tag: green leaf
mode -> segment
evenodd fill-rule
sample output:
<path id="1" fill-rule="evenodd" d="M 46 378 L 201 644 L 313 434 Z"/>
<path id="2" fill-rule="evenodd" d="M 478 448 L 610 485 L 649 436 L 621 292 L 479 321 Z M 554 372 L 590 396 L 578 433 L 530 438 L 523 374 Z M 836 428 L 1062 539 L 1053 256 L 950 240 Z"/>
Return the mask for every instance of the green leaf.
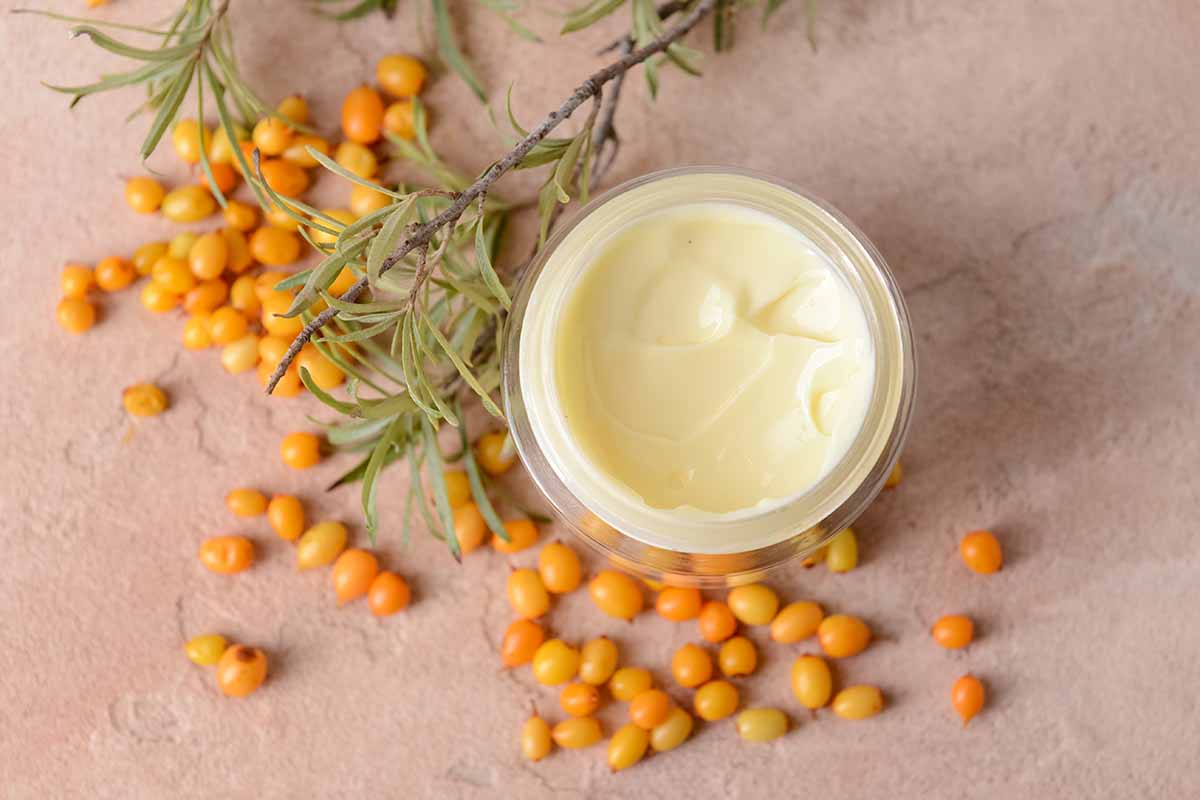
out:
<path id="1" fill-rule="evenodd" d="M 214 101 L 217 107 L 219 120 L 229 142 L 234 145 L 231 150 L 243 176 L 250 176 L 254 175 L 240 147 L 235 144 L 239 141 L 232 116 L 224 102 L 224 92 L 215 75 L 206 63 L 204 67 L 209 79 L 209 84 L 213 87 Z M 261 207 L 265 208 L 269 205 L 267 199 L 257 181 L 249 180 L 247 182 Z"/>
<path id="2" fill-rule="evenodd" d="M 450 17 L 445 0 L 431 0 L 435 25 L 438 54 L 445 63 L 460 76 L 481 102 L 486 102 L 486 92 L 459 48 L 453 32 Z"/>
<path id="3" fill-rule="evenodd" d="M 435 506 L 441 521 L 452 555 L 457 561 L 461 561 L 461 547 L 454 530 L 453 513 L 450 507 L 444 475 L 444 467 L 432 425 L 427 417 L 421 417 L 421 424 L 424 442 L 424 454 L 427 461 L 426 472 L 433 491 Z"/>
<path id="4" fill-rule="evenodd" d="M 539 248 L 545 244 L 554 209 L 558 201 L 558 191 L 552 175 L 543 185 L 539 191 L 538 198 L 539 226 Z"/>
<path id="5" fill-rule="evenodd" d="M 208 155 L 207 126 L 201 123 L 199 131 L 200 164 L 211 191 L 221 208 L 225 208 L 227 204 L 224 194 L 218 185 L 212 170 Z M 197 119 L 201 121 L 205 120 L 204 99 L 204 75 L 203 70 L 196 70 L 197 87 L 196 91 L 198 108 Z"/>
<path id="6" fill-rule="evenodd" d="M 387 428 L 373 450 L 364 471 L 361 497 L 365 523 L 371 543 L 375 543 L 378 524 L 376 502 L 378 478 L 389 452 L 400 443 L 404 429 L 401 416 L 397 416 Z"/>
<path id="7" fill-rule="evenodd" d="M 410 493 L 409 498 L 410 502 L 416 497 L 416 504 L 427 527 L 431 534 L 440 539 L 445 540 L 445 536 L 440 530 L 437 522 L 430 513 L 424 497 L 421 493 L 422 482 L 419 467 L 419 459 L 414 455 L 410 455 L 409 459 L 410 473 Z"/>
<path id="8" fill-rule="evenodd" d="M 103 27 L 160 36 L 167 36 L 174 30 L 162 30 L 148 27 L 102 20 L 91 18 L 66 15 L 38 9 L 17 8 L 9 12 L 15 14 L 28 14 L 35 15 L 69 23 L 76 23 L 98 27 Z"/>
<path id="9" fill-rule="evenodd" d="M 413 209 L 413 196 L 411 196 L 397 207 L 384 223 L 382 228 L 372 241 L 367 257 L 367 274 L 370 284 L 374 287 L 379 280 L 383 263 L 390 254 L 395 251 L 405 233 L 406 227 Z"/>
<path id="10" fill-rule="evenodd" d="M 319 386 L 312 378 L 307 368 L 302 366 L 299 371 L 301 381 L 317 399 L 335 411 L 346 415 L 357 416 L 358 406 L 335 398 Z"/>
<path id="11" fill-rule="evenodd" d="M 492 399 L 442 333 L 425 315 L 421 313 L 421 318 L 435 340 L 445 353 L 463 379 L 479 397 L 485 409 L 494 416 L 503 417 L 503 414 Z"/>
<path id="12" fill-rule="evenodd" d="M 811 50 L 816 53 L 817 47 L 817 41 L 816 30 L 820 0 L 805 0 L 805 4 L 807 35 Z"/>
<path id="13" fill-rule="evenodd" d="M 175 62 L 153 62 L 131 71 L 106 77 L 96 83 L 77 86 L 67 86 L 44 84 L 47 88 L 60 93 L 75 95 L 72 105 L 88 95 L 148 82 L 158 78 L 177 74 L 182 68 L 182 64 Z"/>
<path id="14" fill-rule="evenodd" d="M 583 6 L 569 12 L 560 33 L 564 34 L 580 30 L 591 25 L 616 11 L 624 4 L 625 0 L 593 0 Z"/>
<path id="15" fill-rule="evenodd" d="M 782 6 L 785 0 L 766 0 L 764 7 L 762 19 L 762 26 L 765 31 L 770 17 Z"/>
<path id="16" fill-rule="evenodd" d="M 494 270 L 488 248 L 485 239 L 484 228 L 481 217 L 480 222 L 476 224 L 475 243 L 475 253 L 476 263 L 483 281 L 489 290 L 503 306 L 507 311 L 511 306 L 511 299 L 498 275 Z"/>
<path id="17" fill-rule="evenodd" d="M 128 45 L 104 33 L 90 25 L 82 25 L 71 29 L 70 33 L 72 37 L 85 36 L 102 49 L 127 58 L 143 61 L 174 61 L 188 57 L 197 58 L 198 37 L 183 37 L 178 45 L 154 49 L 140 48 Z"/>
<path id="18" fill-rule="evenodd" d="M 153 122 L 141 147 L 141 155 L 144 161 L 152 154 L 167 129 L 175 118 L 189 86 L 195 69 L 195 61 L 183 68 L 172 82 L 166 97 Z"/>
<path id="19" fill-rule="evenodd" d="M 517 5 L 503 0 L 478 0 L 482 5 L 490 10 L 503 20 L 514 33 L 520 37 L 532 42 L 541 43 L 542 39 L 512 16 L 512 12 L 517 10 Z"/>

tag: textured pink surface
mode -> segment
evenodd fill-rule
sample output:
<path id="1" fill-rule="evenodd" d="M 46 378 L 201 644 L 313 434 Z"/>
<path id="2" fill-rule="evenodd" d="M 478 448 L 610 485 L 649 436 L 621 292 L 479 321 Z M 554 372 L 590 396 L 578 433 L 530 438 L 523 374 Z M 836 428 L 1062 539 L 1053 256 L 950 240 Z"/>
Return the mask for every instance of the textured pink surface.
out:
<path id="1" fill-rule="evenodd" d="M 48 20 L 0 16 L 0 48 L 4 53 L 0 217 L 7 221 L 0 320 L 3 443 L 0 507 L 0 778 L 5 798 L 480 797 L 1194 797 L 1200 784 L 1196 692 L 1200 553 L 1195 542 L 1200 378 L 1200 195 L 1197 6 L 1186 2 L 825 2 L 818 55 L 803 44 L 801 3 L 788 4 L 765 34 L 747 20 L 734 53 L 711 59 L 706 77 L 691 81 L 668 69 L 657 105 L 632 81 L 619 124 L 626 143 L 614 179 L 688 162 L 726 162 L 766 170 L 811 188 L 853 217 L 887 256 L 910 300 L 920 347 L 921 387 L 904 486 L 880 499 L 860 524 L 864 564 L 845 577 L 798 569 L 774 580 L 783 594 L 866 616 L 879 636 L 868 652 L 836 667 L 839 682 L 878 682 L 889 698 L 885 714 L 862 724 L 799 713 L 786 684 L 792 655 L 812 647 L 766 648 L 764 668 L 743 686 L 746 702 L 785 706 L 797 727 L 773 745 L 742 745 L 729 723 L 708 725 L 682 749 L 611 777 L 600 748 L 522 764 L 514 736 L 531 703 L 557 718 L 555 697 L 520 672 L 499 672 L 496 642 L 510 615 L 502 590 L 507 560 L 479 553 L 460 568 L 424 534 L 403 549 L 394 525 L 384 533 L 383 558 L 412 578 L 417 600 L 407 615 L 378 623 L 361 607 L 335 608 L 323 574 L 295 574 L 288 549 L 258 521 L 232 521 L 221 497 L 238 483 L 299 492 L 317 513 L 355 520 L 355 492 L 318 493 L 340 464 L 296 475 L 279 466 L 275 446 L 316 404 L 263 399 L 251 378 L 225 375 L 214 356 L 181 351 L 179 317 L 148 319 L 132 292 L 104 300 L 101 323 L 87 337 L 67 337 L 52 321 L 61 262 L 126 252 L 169 228 L 125 210 L 118 179 L 133 173 L 144 121 L 121 124 L 136 95 L 87 100 L 75 111 L 36 82 L 88 80 L 113 63 Z M 262 37 L 240 40 L 246 74 L 269 98 L 303 89 L 323 120 L 334 120 L 339 99 L 386 49 L 427 50 L 410 3 L 397 22 L 340 26 L 278 11 L 297 3 L 234 3 L 234 14 Z M 495 95 L 516 80 L 515 105 L 525 120 L 545 112 L 596 59 L 588 54 L 609 37 L 599 30 L 542 46 L 515 41 L 474 5 L 464 37 Z M 212 630 L 264 647 L 273 659 L 270 682 L 248 701 L 225 700 L 179 650 L 186 637 Z M 581 592 L 557 604 L 550 625 L 570 639 L 610 633 L 630 660 L 664 671 L 671 651 L 695 632 L 648 616 L 632 627 L 600 618 Z M 500 150 L 494 132 L 460 83 L 443 77 L 428 94 L 438 121 L 435 140 L 453 162 L 478 170 Z M 242 530 L 260 542 L 260 563 L 234 579 L 204 573 L 193 556 L 201 537 Z M 954 552 L 961 531 L 991 525 L 1005 544 L 1008 566 L 991 579 L 967 574 Z M 155 379 L 171 392 L 174 407 L 160 419 L 130 422 L 119 407 L 122 386 Z M 950 682 L 969 669 L 990 687 L 989 708 L 964 732 L 947 706 Z M 950 611 L 975 614 L 981 637 L 966 653 L 940 651 L 926 635 L 932 620 Z M 397 522 L 403 479 L 391 473 L 383 485 L 385 519 Z M 163 4 L 114 2 L 108 14 L 147 19 Z M 322 180 L 324 203 L 343 203 L 344 187 Z M 533 26 L 550 34 L 554 19 L 535 11 Z M 610 732 L 624 712 L 612 706 L 603 713 Z M 180 176 L 167 157 L 153 163 Z"/>

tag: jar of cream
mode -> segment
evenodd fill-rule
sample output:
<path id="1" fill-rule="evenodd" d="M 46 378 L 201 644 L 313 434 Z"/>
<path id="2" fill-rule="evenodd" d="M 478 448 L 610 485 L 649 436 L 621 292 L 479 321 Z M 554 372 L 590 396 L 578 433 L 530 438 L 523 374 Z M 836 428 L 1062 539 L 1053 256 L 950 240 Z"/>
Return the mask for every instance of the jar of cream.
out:
<path id="1" fill-rule="evenodd" d="M 506 326 L 502 387 L 513 439 L 529 473 L 569 528 L 623 569 L 684 585 L 716 585 L 758 580 L 769 569 L 815 551 L 860 514 L 879 491 L 896 459 L 910 420 L 915 384 L 915 361 L 907 311 L 893 278 L 873 245 L 838 212 L 794 187 L 745 170 L 695 166 L 646 175 L 597 197 L 554 235 L 525 273 Z"/>

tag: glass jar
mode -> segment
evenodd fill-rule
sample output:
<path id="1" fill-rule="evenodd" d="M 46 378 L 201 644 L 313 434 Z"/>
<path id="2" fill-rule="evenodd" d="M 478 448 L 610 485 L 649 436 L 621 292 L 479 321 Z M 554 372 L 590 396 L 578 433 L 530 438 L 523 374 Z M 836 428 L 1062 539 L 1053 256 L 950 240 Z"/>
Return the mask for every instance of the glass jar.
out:
<path id="1" fill-rule="evenodd" d="M 512 437 L 527 471 L 569 529 L 617 566 L 644 577 L 693 586 L 731 585 L 760 579 L 768 570 L 813 553 L 859 516 L 879 492 L 896 461 L 910 422 L 917 371 L 907 310 L 892 275 L 872 243 L 840 213 L 805 192 L 767 176 L 728 167 L 689 167 L 653 173 L 627 182 L 594 199 L 553 235 L 523 276 L 505 327 L 502 386 Z M 672 207 L 705 202 L 732 203 L 765 213 L 794 227 L 838 271 L 861 303 L 873 344 L 875 379 L 864 423 L 844 456 L 816 483 L 797 496 L 732 513 L 697 517 L 630 501 L 628 492 L 613 491 L 613 479 L 600 474 L 572 439 L 559 410 L 554 363 L 556 323 L 575 284 L 608 237 L 652 213 Z M 706 542 L 720 542 L 694 553 L 684 544 L 690 532 Z"/>

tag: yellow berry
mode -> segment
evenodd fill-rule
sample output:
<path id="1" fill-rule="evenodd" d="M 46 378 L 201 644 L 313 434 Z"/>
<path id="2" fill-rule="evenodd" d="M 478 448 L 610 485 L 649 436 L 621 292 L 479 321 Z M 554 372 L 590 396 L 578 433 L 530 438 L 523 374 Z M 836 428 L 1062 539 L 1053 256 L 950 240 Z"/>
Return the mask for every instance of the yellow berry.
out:
<path id="1" fill-rule="evenodd" d="M 822 649 L 827 656 L 834 658 L 844 658 L 856 655 L 864 650 L 870 642 L 871 636 L 869 627 L 859 617 L 839 614 L 826 617 L 818 626 L 818 640 Z"/>
<path id="2" fill-rule="evenodd" d="M 281 457 L 286 465 L 294 469 L 304 469 L 312 467 L 319 462 L 321 457 L 320 446 L 320 441 L 316 435 L 305 432 L 294 432 L 286 435 L 281 441 L 280 448 Z"/>
<path id="3" fill-rule="evenodd" d="M 588 591 L 593 602 L 603 613 L 616 618 L 630 620 L 642 611 L 644 600 L 642 591 L 636 582 L 626 574 L 612 570 L 604 570 L 598 574 L 589 582 Z"/>
<path id="4" fill-rule="evenodd" d="M 510 573 L 507 583 L 507 596 L 514 611 L 520 618 L 534 618 L 542 616 L 549 611 L 550 599 L 540 577 L 536 571 L 529 569 L 517 569 Z"/>
<path id="5" fill-rule="evenodd" d="M 292 142 L 293 130 L 283 121 L 274 117 L 267 117 L 258 121 L 252 132 L 252 141 L 264 156 L 276 156 L 282 154 Z"/>
<path id="6" fill-rule="evenodd" d="M 596 719 L 588 717 L 571 718 L 558 723 L 552 728 L 552 737 L 555 744 L 564 749 L 576 749 L 588 747 L 598 742 L 602 737 L 602 731 L 599 723 Z"/>
<path id="7" fill-rule="evenodd" d="M 961 677 L 953 684 L 951 692 L 951 701 L 954 708 L 962 720 L 965 727 L 969 722 L 983 707 L 985 700 L 985 690 L 981 680 L 969 674 Z M 880 698 L 880 707 L 883 702 Z"/>
<path id="8" fill-rule="evenodd" d="M 350 209 L 357 217 L 362 217 L 386 207 L 391 204 L 392 198 L 380 192 L 363 185 L 355 183 L 351 188 L 350 201 Z"/>
<path id="9" fill-rule="evenodd" d="M 723 674 L 730 677 L 748 675 L 754 671 L 757 665 L 757 651 L 752 641 L 743 636 L 736 636 L 723 643 L 718 651 L 718 664 Z"/>
<path id="10" fill-rule="evenodd" d="M 840 718 L 848 720 L 861 720 L 877 715 L 883 708 L 884 702 L 881 692 L 877 687 L 866 685 L 858 685 L 845 688 L 838 692 L 834 698 L 832 704 L 833 713 Z"/>
<path id="11" fill-rule="evenodd" d="M 564 594 L 575 590 L 580 585 L 582 577 L 582 569 L 578 555 L 568 546 L 559 542 L 552 542 L 544 547 L 539 554 L 538 563 L 538 571 L 547 590 L 557 594 Z"/>
<path id="12" fill-rule="evenodd" d="M 255 691 L 265 680 L 267 673 L 267 658 L 261 650 L 241 645 L 235 645 L 224 652 L 217 665 L 217 685 L 225 695 L 233 697 L 243 697 Z"/>
<path id="13" fill-rule="evenodd" d="M 609 684 L 610 692 L 615 699 L 626 702 L 632 701 L 638 695 L 652 687 L 653 681 L 650 671 L 640 667 L 624 667 L 619 669 L 613 674 Z"/>
<path id="14" fill-rule="evenodd" d="M 697 691 L 694 698 L 694 708 L 697 716 L 707 721 L 716 721 L 732 715 L 737 709 L 739 702 L 739 692 L 734 685 L 724 680 L 712 680 L 701 686 Z"/>
<path id="15" fill-rule="evenodd" d="M 703 601 L 698 589 L 678 587 L 664 587 L 657 596 L 655 606 L 659 615 L 669 620 L 678 622 L 693 619 L 699 616 Z"/>
<path id="16" fill-rule="evenodd" d="M 182 336 L 184 348 L 191 350 L 202 350 L 212 345 L 212 339 L 209 330 L 209 319 L 211 315 L 206 312 L 198 312 L 189 318 L 184 326 Z"/>
<path id="17" fill-rule="evenodd" d="M 694 726 L 694 721 L 691 715 L 685 710 L 676 705 L 664 722 L 654 728 L 650 733 L 650 747 L 657 752 L 664 752 L 674 749 L 684 742 L 690 735 Z"/>
<path id="18" fill-rule="evenodd" d="M 73 298 L 84 298 L 94 282 L 94 277 L 92 269 L 86 266 L 78 264 L 69 264 L 63 268 L 61 279 L 61 290 L 64 297 Z"/>
<path id="19" fill-rule="evenodd" d="M 965 564 L 974 572 L 981 574 L 991 574 L 1000 570 L 1003 562 L 1002 551 L 998 540 L 990 531 L 980 530 L 971 533 L 964 537 L 960 544 L 960 554 Z"/>
<path id="20" fill-rule="evenodd" d="M 636 694 L 630 702 L 629 713 L 631 722 L 644 729 L 649 730 L 664 722 L 667 718 L 673 705 L 671 698 L 663 690 L 649 688 Z"/>
<path id="21" fill-rule="evenodd" d="M 134 251 L 132 262 L 138 275 L 143 276 L 150 275 L 154 263 L 160 258 L 168 254 L 169 246 L 167 242 L 150 242 L 140 246 Z"/>
<path id="22" fill-rule="evenodd" d="M 414 106 L 410 100 L 402 100 L 390 104 L 385 111 L 383 121 L 383 126 L 385 130 L 405 140 L 413 140 L 416 135 L 414 120 Z"/>
<path id="23" fill-rule="evenodd" d="M 462 554 L 465 555 L 478 549 L 486 539 L 488 532 L 486 522 L 475 503 L 469 502 L 453 509 L 453 529 Z"/>
<path id="24" fill-rule="evenodd" d="M 527 549 L 535 544 L 538 538 L 538 531 L 536 526 L 531 520 L 523 519 L 505 521 L 504 528 L 509 537 L 509 541 L 505 541 L 498 536 L 493 537 L 492 542 L 493 549 L 503 553 L 510 554 Z"/>
<path id="25" fill-rule="evenodd" d="M 404 54 L 390 54 L 380 59 L 376 65 L 376 80 L 383 90 L 391 96 L 399 98 L 410 98 L 420 93 L 428 76 L 427 69 L 421 61 L 412 56 Z"/>
<path id="26" fill-rule="evenodd" d="M 832 693 L 832 676 L 828 664 L 818 656 L 804 655 L 797 658 L 793 665 L 791 673 L 791 686 L 793 694 L 799 703 L 810 710 L 820 708 L 828 703 Z"/>
<path id="27" fill-rule="evenodd" d="M 453 510 L 472 502 L 472 493 L 468 478 L 465 472 L 458 470 L 448 470 L 443 472 L 443 481 L 446 487 L 449 504 Z"/>
<path id="28" fill-rule="evenodd" d="M 138 213 L 148 214 L 157 211 L 165 195 L 165 190 L 161 183 L 149 177 L 139 176 L 128 180 L 125 185 L 124 193 L 126 201 L 132 210 Z"/>
<path id="29" fill-rule="evenodd" d="M 323 219 L 317 219 L 315 223 L 339 232 L 343 227 L 352 223 L 358 218 L 349 209 L 324 209 L 323 213 L 337 221 L 336 223 Z M 309 234 L 313 241 L 319 244 L 334 244 L 338 238 L 337 234 L 331 234 L 314 227 L 309 227 Z"/>
<path id="30" fill-rule="evenodd" d="M 178 296 L 182 296 L 196 286 L 196 278 L 183 260 L 169 256 L 158 259 L 153 268 L 151 275 L 153 283 L 165 291 Z"/>
<path id="31" fill-rule="evenodd" d="M 277 112 L 292 122 L 302 124 L 306 123 L 309 118 L 309 107 L 307 101 L 301 96 L 297 94 L 286 96 L 277 106 Z"/>
<path id="32" fill-rule="evenodd" d="M 717 643 L 723 641 L 733 635 L 737 629 L 737 621 L 728 605 L 722 601 L 707 601 L 701 608 L 698 621 L 701 637 L 711 643 Z"/>
<path id="33" fill-rule="evenodd" d="M 903 481 L 903 469 L 901 463 L 897 461 L 891 470 L 884 484 L 884 489 L 891 489 L 896 487 Z"/>
<path id="34" fill-rule="evenodd" d="M 195 164 L 200 161 L 201 147 L 201 134 L 203 129 L 205 143 L 211 138 L 208 131 L 201 126 L 195 119 L 187 118 L 177 122 L 172 132 L 172 142 L 176 153 L 180 159 L 189 164 Z"/>
<path id="35" fill-rule="evenodd" d="M 526 619 L 518 619 L 511 623 L 505 631 L 501 644 L 501 655 L 503 664 L 507 667 L 513 667 L 528 663 L 532 660 L 537 650 L 545 640 L 545 634 L 543 628 L 534 621 Z"/>
<path id="36" fill-rule="evenodd" d="M 255 206 L 235 200 L 229 200 L 222 213 L 226 225 L 241 232 L 247 232 L 252 230 L 256 227 L 258 220 L 258 212 Z"/>
<path id="37" fill-rule="evenodd" d="M 170 241 L 167 255 L 171 257 L 180 260 L 186 261 L 192 247 L 199 238 L 199 234 L 189 231 L 184 231 L 175 235 Z"/>
<path id="38" fill-rule="evenodd" d="M 186 643 L 185 650 L 187 657 L 194 663 L 201 666 L 212 666 L 218 663 L 228 646 L 225 638 L 218 634 L 208 634 L 194 637 Z"/>
<path id="39" fill-rule="evenodd" d="M 309 151 L 309 147 L 325 156 L 329 156 L 331 152 L 331 147 L 328 141 L 321 137 L 313 135 L 301 134 L 293 137 L 292 142 L 282 154 L 282 159 L 288 162 L 304 168 L 311 169 L 321 164 Z"/>
<path id="40" fill-rule="evenodd" d="M 779 598 L 769 586 L 755 583 L 736 587 L 728 593 L 727 602 L 734 616 L 743 623 L 749 625 L 767 625 L 773 621 L 779 606 Z"/>
<path id="41" fill-rule="evenodd" d="M 247 488 L 238 488 L 229 492 L 225 499 L 227 507 L 234 515 L 242 517 L 258 516 L 266 512 L 268 501 L 264 494 L 258 490 Z"/>
<path id="42" fill-rule="evenodd" d="M 244 571 L 252 565 L 254 558 L 254 547 L 252 542 L 244 536 L 227 536 L 212 537 L 203 542 L 197 555 L 202 564 L 211 571 L 221 574 L 234 574 Z"/>
<path id="43" fill-rule="evenodd" d="M 364 145 L 353 141 L 344 141 L 339 144 L 335 151 L 334 159 L 339 165 L 360 178 L 369 179 L 374 176 L 378 168 L 378 160 L 372 151 Z"/>
<path id="44" fill-rule="evenodd" d="M 255 289 L 255 278 L 251 275 L 242 275 L 233 281 L 229 291 L 229 302 L 231 306 L 243 314 L 248 316 L 257 314 L 262 306 Z"/>
<path id="45" fill-rule="evenodd" d="M 343 268 L 335 279 L 328 288 L 328 292 L 334 296 L 339 296 L 345 294 L 357 281 L 358 277 L 351 268 L 348 266 Z"/>
<path id="46" fill-rule="evenodd" d="M 689 643 L 678 649 L 673 656 L 671 666 L 672 673 L 676 681 L 682 686 L 689 688 L 693 688 L 706 682 L 712 677 L 713 667 L 712 659 L 707 651 L 697 645 Z"/>
<path id="47" fill-rule="evenodd" d="M 94 306 L 85 299 L 68 297 L 61 300 L 56 309 L 56 319 L 62 328 L 72 333 L 79 334 L 91 328 L 95 321 L 96 314 Z"/>
<path id="48" fill-rule="evenodd" d="M 270 526 L 280 538 L 289 541 L 297 539 L 303 531 L 305 516 L 302 504 L 296 497 L 289 495 L 274 495 L 267 506 L 266 512 Z"/>
<path id="49" fill-rule="evenodd" d="M 191 247 L 188 254 L 188 261 L 191 271 L 198 279 L 207 280 L 219 277 L 227 265 L 229 256 L 228 245 L 223 235 L 218 231 L 212 231 L 199 237 Z"/>
<path id="50" fill-rule="evenodd" d="M 123 391 L 122 400 L 125 409 L 131 416 L 144 417 L 157 416 L 167 409 L 168 403 L 167 397 L 163 390 L 151 383 L 142 383 L 128 387 Z"/>
<path id="51" fill-rule="evenodd" d="M 498 476 L 510 469 L 516 459 L 516 449 L 506 431 L 499 431 L 484 435 L 475 443 L 475 457 L 480 466 L 492 476 Z"/>
<path id="52" fill-rule="evenodd" d="M 297 541 L 296 552 L 298 570 L 306 570 L 330 564 L 341 554 L 347 545 L 348 531 L 344 525 L 335 521 L 322 521 L 309 528 Z"/>
<path id="53" fill-rule="evenodd" d="M 809 569 L 824 561 L 827 553 L 827 548 L 823 546 L 813 551 L 807 556 L 802 559 L 801 564 L 804 568 Z"/>
<path id="54" fill-rule="evenodd" d="M 98 287 L 106 292 L 118 291 L 129 286 L 136 277 L 136 272 L 130 262 L 115 256 L 102 258 L 97 264 L 94 271 L 94 278 Z"/>
<path id="55" fill-rule="evenodd" d="M 223 126 L 218 126 L 213 135 L 208 141 L 209 158 L 210 164 L 222 164 L 231 165 L 235 162 L 234 149 L 227 137 Z M 239 142 L 247 141 L 248 133 L 240 125 L 234 125 L 234 132 Z"/>
<path id="56" fill-rule="evenodd" d="M 183 302 L 184 310 L 190 314 L 206 314 L 218 308 L 226 299 L 228 295 L 228 287 L 224 280 L 217 278 L 201 281 L 185 294 Z"/>
<path id="57" fill-rule="evenodd" d="M 560 694 L 560 705 L 563 711 L 573 717 L 584 717 L 589 716 L 599 708 L 600 702 L 600 695 L 597 687 L 584 683 L 571 683 L 564 687 Z"/>
<path id="58" fill-rule="evenodd" d="M 600 637 L 586 642 L 581 651 L 581 660 L 579 668 L 579 677 L 583 682 L 593 685 L 601 685 L 607 682 L 613 676 L 618 663 L 618 652 L 616 644 L 606 637 Z"/>
<path id="59" fill-rule="evenodd" d="M 786 715 L 780 710 L 775 708 L 752 708 L 744 711 L 739 714 L 736 721 L 736 725 L 739 736 L 746 741 L 755 742 L 765 742 L 774 740 L 782 736 L 787 732 L 788 722 Z"/>
<path id="60" fill-rule="evenodd" d="M 148 310 L 155 313 L 163 313 L 171 310 L 178 306 L 182 299 L 180 295 L 170 292 L 152 280 L 143 287 L 140 297 L 142 305 Z"/>
<path id="61" fill-rule="evenodd" d="M 349 92 L 343 103 L 341 120 L 343 133 L 349 140 L 363 144 L 369 144 L 379 139 L 384 109 L 382 100 L 378 93 L 366 85 L 362 85 Z"/>
<path id="62" fill-rule="evenodd" d="M 227 269 L 236 274 L 240 274 L 252 266 L 254 260 L 250 250 L 248 242 L 243 232 L 231 227 L 222 228 L 221 233 L 225 240 L 228 254 Z"/>
<path id="63" fill-rule="evenodd" d="M 260 262 L 269 266 L 280 266 L 292 263 L 300 257 L 301 249 L 301 242 L 298 236 L 290 231 L 274 227 L 259 227 L 251 236 L 249 242 L 250 252 L 254 258 Z"/>
<path id="64" fill-rule="evenodd" d="M 557 685 L 565 683 L 573 679 L 577 673 L 581 658 L 579 651 L 559 639 L 551 639 L 541 644 L 535 652 L 532 661 L 532 673 L 535 680 L 544 685 Z"/>
<path id="65" fill-rule="evenodd" d="M 348 549 L 340 554 L 334 564 L 331 574 L 331 579 L 339 607 L 340 606 L 357 598 L 366 595 L 379 572 L 378 560 L 374 554 L 362 549 Z"/>
<path id="66" fill-rule="evenodd" d="M 262 299 L 260 317 L 263 326 L 270 335 L 290 341 L 302 331 L 304 323 L 300 316 L 289 317 L 281 316 L 289 310 L 292 303 L 292 298 L 290 294 L 282 293 L 274 293 Z"/>
<path id="67" fill-rule="evenodd" d="M 254 369 L 258 361 L 257 343 L 259 336 L 251 333 L 225 345 L 220 354 L 220 361 L 223 367 L 231 374 L 239 374 Z"/>
<path id="68" fill-rule="evenodd" d="M 850 528 L 846 528 L 839 533 L 834 538 L 827 546 L 826 563 L 828 569 L 835 573 L 844 573 L 852 570 L 858 565 L 858 546 L 855 532 Z"/>
<path id="69" fill-rule="evenodd" d="M 332 389 L 345 382 L 345 373 L 338 366 L 328 359 L 314 346 L 310 344 L 306 344 L 297 356 L 296 361 L 297 367 L 306 369 L 317 386 L 327 390 Z"/>
<path id="70" fill-rule="evenodd" d="M 553 747 L 552 731 L 548 723 L 542 718 L 535 714 L 524 723 L 521 730 L 520 743 L 523 757 L 527 760 L 536 762 L 548 755 Z"/>
<path id="71" fill-rule="evenodd" d="M 770 636 L 774 641 L 786 644 L 794 643 L 815 635 L 824 616 L 824 611 L 820 605 L 811 601 L 797 601 L 789 604 L 780 610 L 770 626 Z"/>
<path id="72" fill-rule="evenodd" d="M 651 736 L 647 730 L 632 724 L 626 724 L 615 732 L 609 743 L 607 758 L 609 767 L 614 771 L 619 771 L 632 766 L 643 758 L 649 746 Z"/>
<path id="73" fill-rule="evenodd" d="M 931 632 L 934 639 L 941 646 L 948 649 L 959 649 L 967 646 L 973 639 L 974 628 L 972 619 L 964 615 L 950 615 L 940 618 L 934 625 Z"/>
<path id="74" fill-rule="evenodd" d="M 167 193 L 163 199 L 161 205 L 163 215 L 169 220 L 180 223 L 187 223 L 199 221 L 211 215 L 216 209 L 217 205 L 215 200 L 207 187 L 197 184 L 189 184 L 175 189 Z"/>

